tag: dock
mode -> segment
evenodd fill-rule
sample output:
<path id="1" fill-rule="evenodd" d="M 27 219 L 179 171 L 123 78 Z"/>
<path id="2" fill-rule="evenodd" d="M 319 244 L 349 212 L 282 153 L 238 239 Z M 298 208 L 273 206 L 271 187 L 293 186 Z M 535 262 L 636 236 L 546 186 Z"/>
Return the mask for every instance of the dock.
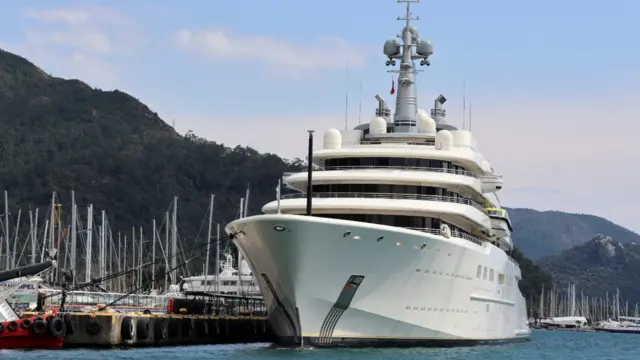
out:
<path id="1" fill-rule="evenodd" d="M 62 313 L 58 315 L 65 319 L 66 333 L 64 348 L 93 348 L 138 347 L 192 345 L 272 342 L 273 336 L 266 317 L 243 317 L 203 315 L 199 316 L 191 315 L 128 313 L 102 312 L 93 313 Z M 24 313 L 23 316 L 38 316 L 38 313 Z"/>

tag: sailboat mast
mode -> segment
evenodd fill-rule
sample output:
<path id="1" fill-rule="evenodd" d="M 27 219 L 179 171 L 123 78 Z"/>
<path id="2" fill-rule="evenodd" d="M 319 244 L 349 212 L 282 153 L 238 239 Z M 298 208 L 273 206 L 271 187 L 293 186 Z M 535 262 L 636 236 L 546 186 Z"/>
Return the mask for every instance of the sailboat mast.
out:
<path id="1" fill-rule="evenodd" d="M 156 279 L 156 275 L 155 270 L 156 266 L 155 262 L 156 250 L 156 233 L 157 235 L 156 226 L 156 221 L 154 217 L 152 220 L 152 230 L 153 234 L 152 241 L 152 272 L 151 289 L 155 291 Z"/>
<path id="2" fill-rule="evenodd" d="M 219 264 L 220 242 L 220 224 L 216 224 L 216 247 L 215 268 L 215 292 L 218 293 L 219 289 L 219 271 L 220 269 Z"/>
<path id="3" fill-rule="evenodd" d="M 166 266 L 165 273 L 165 280 L 164 278 L 165 286 L 164 285 L 165 289 L 166 292 L 169 288 L 169 273 L 168 275 L 169 265 L 168 267 L 170 255 L 171 253 L 169 247 L 169 214 L 167 211 L 165 214 L 165 268 Z"/>
<path id="4" fill-rule="evenodd" d="M 75 200 L 75 192 L 73 189 L 71 192 L 71 213 L 71 264 L 70 268 L 72 276 L 73 285 L 75 286 L 76 282 L 76 247 L 77 249 L 76 240 L 77 242 L 76 233 L 77 229 L 76 226 L 77 220 L 76 215 L 77 217 L 77 212 Z"/>
<path id="5" fill-rule="evenodd" d="M 210 284 L 208 279 L 210 263 L 210 249 L 211 245 L 212 225 L 213 210 L 214 202 L 214 194 L 211 194 L 210 198 L 209 213 L 208 230 L 207 237 L 206 256 L 204 272 L 206 289 L 208 290 Z"/>
<path id="6" fill-rule="evenodd" d="M 174 286 L 177 282 L 177 252 L 177 205 L 178 197 L 175 195 L 173 204 L 172 225 L 172 249 L 171 268 L 173 271 L 171 272 L 172 282 Z"/>
<path id="7" fill-rule="evenodd" d="M 86 265 L 85 272 L 85 281 L 90 283 L 92 274 L 91 272 L 92 256 L 92 246 L 93 224 L 93 204 L 88 205 L 87 220 L 87 241 L 86 250 L 85 267 Z"/>
<path id="8" fill-rule="evenodd" d="M 5 264 L 4 269 L 9 270 L 9 260 L 8 262 L 9 254 L 9 239 L 10 235 L 9 228 L 9 219 L 8 196 L 8 191 L 4 190 L 4 235 L 5 244 L 0 246 L 0 270 L 2 265 L 1 263 L 2 261 L 2 247 L 6 247 L 6 260 Z"/>

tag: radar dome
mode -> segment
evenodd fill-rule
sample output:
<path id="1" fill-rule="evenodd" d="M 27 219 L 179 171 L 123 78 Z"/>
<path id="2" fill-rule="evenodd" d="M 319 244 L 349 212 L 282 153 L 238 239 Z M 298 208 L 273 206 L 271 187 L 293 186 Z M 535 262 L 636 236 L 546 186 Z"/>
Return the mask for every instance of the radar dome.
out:
<path id="1" fill-rule="evenodd" d="M 453 134 L 448 130 L 441 130 L 436 134 L 435 143 L 436 149 L 441 150 L 451 150 L 453 147 Z"/>
<path id="2" fill-rule="evenodd" d="M 324 150 L 325 149 L 337 149 L 341 148 L 342 140 L 342 136 L 339 130 L 332 128 L 325 132 L 323 139 Z"/>
<path id="3" fill-rule="evenodd" d="M 391 57 L 396 56 L 400 54 L 400 46 L 396 40 L 392 39 L 391 40 L 387 40 L 384 45 L 384 51 L 383 49 L 384 54 L 388 57 Z"/>
<path id="4" fill-rule="evenodd" d="M 387 127 L 387 123 L 385 119 L 381 117 L 375 117 L 371 120 L 369 130 L 370 128 L 370 134 L 382 134 L 386 133 Z"/>
<path id="5" fill-rule="evenodd" d="M 413 36 L 417 36 L 418 34 L 418 30 L 415 26 L 411 25 L 409 25 L 404 27 L 403 32 L 408 30 L 411 34 Z"/>
<path id="6" fill-rule="evenodd" d="M 417 46 L 417 48 L 416 52 L 420 55 L 425 56 L 429 56 L 433 54 L 433 46 L 430 40 L 420 40 Z"/>
<path id="7" fill-rule="evenodd" d="M 435 134 L 436 130 L 436 124 L 435 120 L 430 117 L 425 110 L 419 108 L 418 113 L 418 133 L 425 133 L 429 134 L 431 133 Z"/>

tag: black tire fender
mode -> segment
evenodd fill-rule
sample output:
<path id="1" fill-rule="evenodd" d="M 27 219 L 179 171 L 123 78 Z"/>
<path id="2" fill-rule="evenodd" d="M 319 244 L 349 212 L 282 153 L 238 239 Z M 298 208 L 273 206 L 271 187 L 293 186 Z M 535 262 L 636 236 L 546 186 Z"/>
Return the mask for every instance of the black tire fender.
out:
<path id="1" fill-rule="evenodd" d="M 44 319 L 40 318 L 36 318 L 33 324 L 32 328 L 32 332 L 37 335 L 41 335 L 47 332 L 47 323 Z"/>
<path id="2" fill-rule="evenodd" d="M 63 319 L 62 319 L 58 317 L 54 317 L 48 325 L 48 329 L 50 334 L 55 338 L 64 338 L 66 335 L 66 327 Z"/>
<path id="3" fill-rule="evenodd" d="M 18 330 L 19 326 L 17 322 L 15 321 L 10 321 L 7 326 L 7 329 L 12 332 L 14 332 Z"/>
<path id="4" fill-rule="evenodd" d="M 145 340 L 148 338 L 149 334 L 149 323 L 147 319 L 142 318 L 138 318 L 136 322 L 136 326 L 137 340 Z"/>
<path id="5" fill-rule="evenodd" d="M 101 324 L 94 318 L 89 318 L 89 320 L 86 327 L 86 331 L 90 336 L 94 336 L 99 334 L 101 332 L 102 328 Z"/>
<path id="6" fill-rule="evenodd" d="M 133 340 L 135 334 L 133 321 L 132 318 L 127 316 L 122 319 L 121 326 L 121 336 L 122 340 Z"/>

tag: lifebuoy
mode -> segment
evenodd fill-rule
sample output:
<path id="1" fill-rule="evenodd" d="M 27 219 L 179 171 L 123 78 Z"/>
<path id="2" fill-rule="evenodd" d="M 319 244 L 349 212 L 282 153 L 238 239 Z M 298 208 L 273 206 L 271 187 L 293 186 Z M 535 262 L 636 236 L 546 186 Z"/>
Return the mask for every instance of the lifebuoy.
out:
<path id="1" fill-rule="evenodd" d="M 121 326 L 121 336 L 122 340 L 133 340 L 134 336 L 134 326 L 132 318 L 127 316 L 122 319 Z"/>
<path id="2" fill-rule="evenodd" d="M 136 326 L 137 338 L 139 340 L 145 340 L 148 338 L 149 334 L 149 324 L 147 320 L 143 318 L 139 318 L 136 322 Z"/>
<path id="3" fill-rule="evenodd" d="M 86 331 L 90 336 L 94 336 L 99 334 L 101 332 L 101 328 L 102 328 L 99 322 L 94 318 L 89 318 L 89 320 L 86 327 Z"/>
<path id="4" fill-rule="evenodd" d="M 66 334 L 66 330 L 64 321 L 61 318 L 57 317 L 53 317 L 53 319 L 49 323 L 48 328 L 51 335 L 55 338 L 64 338 Z"/>
<path id="5" fill-rule="evenodd" d="M 8 323 L 7 329 L 12 332 L 14 332 L 18 330 L 19 326 L 17 322 L 16 321 L 12 321 Z"/>
<path id="6" fill-rule="evenodd" d="M 47 322 L 41 318 L 36 318 L 36 319 L 33 324 L 32 329 L 33 333 L 37 335 L 41 335 L 45 333 L 47 329 Z"/>
<path id="7" fill-rule="evenodd" d="M 33 325 L 33 321 L 31 319 L 25 318 L 27 319 L 23 319 L 21 323 L 21 327 L 24 329 L 30 329 Z"/>

